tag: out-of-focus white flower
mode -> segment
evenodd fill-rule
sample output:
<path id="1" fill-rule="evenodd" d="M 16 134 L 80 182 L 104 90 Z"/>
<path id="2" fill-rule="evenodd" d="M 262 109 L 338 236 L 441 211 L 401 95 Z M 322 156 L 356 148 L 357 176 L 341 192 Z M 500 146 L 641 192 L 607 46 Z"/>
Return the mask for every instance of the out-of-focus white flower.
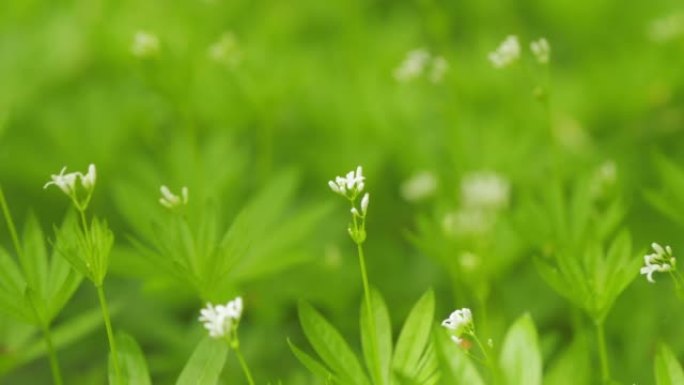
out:
<path id="1" fill-rule="evenodd" d="M 616 183 L 617 179 L 617 166 L 613 160 L 607 160 L 600 165 L 595 171 L 592 177 L 590 186 L 592 193 L 595 197 L 601 197 L 610 187 Z"/>
<path id="2" fill-rule="evenodd" d="M 647 276 L 646 277 L 649 282 L 654 283 L 653 273 L 658 272 L 668 272 L 674 269 L 676 264 L 676 260 L 673 255 L 671 247 L 667 246 L 663 247 L 655 242 L 651 245 L 655 253 L 645 255 L 644 258 L 645 266 L 641 268 L 640 273 Z"/>
<path id="3" fill-rule="evenodd" d="M 451 339 L 457 344 L 461 345 L 463 341 L 461 337 L 464 334 L 472 334 L 474 331 L 474 325 L 471 310 L 468 308 L 463 308 L 452 312 L 449 317 L 440 324 L 451 332 Z"/>
<path id="4" fill-rule="evenodd" d="M 366 193 L 361 200 L 360 205 L 362 214 L 365 218 L 365 216 L 367 213 L 369 202 L 369 195 L 370 194 Z"/>
<path id="5" fill-rule="evenodd" d="M 684 36 L 684 13 L 674 13 L 655 20 L 650 24 L 648 33 L 650 38 L 655 42 L 662 43 Z"/>
<path id="6" fill-rule="evenodd" d="M 189 198 L 189 192 L 187 187 L 182 187 L 181 192 L 181 196 L 173 194 L 167 186 L 163 185 L 159 188 L 162 196 L 159 200 L 160 204 L 169 209 L 173 209 L 181 205 L 187 205 Z"/>
<path id="7" fill-rule="evenodd" d="M 338 176 L 333 180 L 329 181 L 328 184 L 332 191 L 348 198 L 349 199 L 353 199 L 361 192 L 362 192 L 365 186 L 364 182 L 365 178 L 363 174 L 362 166 L 358 166 L 356 171 L 350 171 L 343 177 Z"/>
<path id="8" fill-rule="evenodd" d="M 431 66 L 431 70 L 429 76 L 429 80 L 433 83 L 439 83 L 443 80 L 444 76 L 449 69 L 449 65 L 446 59 L 441 56 L 436 56 L 432 61 Z"/>
<path id="9" fill-rule="evenodd" d="M 58 175 L 51 175 L 51 180 L 45 184 L 43 188 L 45 189 L 51 185 L 54 185 L 61 189 L 64 193 L 70 196 L 74 195 L 76 183 L 77 178 L 82 174 L 78 172 L 73 172 L 65 174 L 66 168 L 67 167 L 63 167 Z"/>
<path id="10" fill-rule="evenodd" d="M 548 42 L 545 38 L 541 38 L 536 41 L 530 42 L 530 48 L 537 61 L 541 64 L 546 64 L 549 62 L 550 54 L 550 46 Z"/>
<path id="11" fill-rule="evenodd" d="M 437 179 L 433 173 L 429 171 L 423 171 L 414 175 L 402 183 L 400 190 L 401 195 L 406 201 L 413 202 L 419 201 L 427 198 L 433 195 L 437 187 Z"/>
<path id="12" fill-rule="evenodd" d="M 217 62 L 233 67 L 239 65 L 242 59 L 242 54 L 236 36 L 231 32 L 225 32 L 220 38 L 220 39 L 211 45 L 208 50 L 208 54 L 211 59 Z"/>
<path id="13" fill-rule="evenodd" d="M 491 52 L 488 56 L 490 61 L 495 68 L 503 68 L 510 65 L 519 59 L 521 51 L 518 37 L 514 35 L 508 35 L 495 51 Z"/>
<path id="14" fill-rule="evenodd" d="M 81 183 L 83 187 L 87 190 L 91 190 L 94 188 L 96 180 L 96 168 L 94 164 L 90 164 L 88 168 L 88 172 L 85 175 L 81 174 Z"/>
<path id="15" fill-rule="evenodd" d="M 148 58 L 157 55 L 160 49 L 160 45 L 159 38 L 155 35 L 149 32 L 145 31 L 139 31 L 135 33 L 131 47 L 131 53 L 135 56 L 141 58 Z"/>
<path id="16" fill-rule="evenodd" d="M 442 229 L 445 235 L 452 237 L 457 236 L 478 236 L 486 234 L 492 227 L 496 221 L 493 213 L 481 209 L 473 208 L 467 208 L 447 213 L 442 220 Z"/>
<path id="17" fill-rule="evenodd" d="M 395 69 L 394 74 L 395 79 L 400 82 L 407 82 L 415 79 L 421 76 L 424 72 L 430 60 L 430 54 L 426 49 L 420 48 L 408 52 L 404 60 L 399 67 Z"/>
<path id="18" fill-rule="evenodd" d="M 204 327 L 208 330 L 210 337 L 215 338 L 222 338 L 231 333 L 236 329 L 242 314 L 243 307 L 242 298 L 238 297 L 224 305 L 217 305 L 215 306 L 207 302 L 207 306 L 200 311 L 199 321 L 202 322 Z"/>
<path id="19" fill-rule="evenodd" d="M 480 257 L 474 253 L 469 251 L 466 251 L 458 255 L 458 262 L 462 269 L 467 272 L 470 272 L 478 268 L 480 264 Z"/>
<path id="20" fill-rule="evenodd" d="M 461 189 L 462 205 L 467 208 L 472 209 L 497 210 L 507 207 L 509 201 L 510 185 L 507 179 L 497 173 L 490 171 L 480 171 L 470 173 L 464 176 L 461 183 Z"/>

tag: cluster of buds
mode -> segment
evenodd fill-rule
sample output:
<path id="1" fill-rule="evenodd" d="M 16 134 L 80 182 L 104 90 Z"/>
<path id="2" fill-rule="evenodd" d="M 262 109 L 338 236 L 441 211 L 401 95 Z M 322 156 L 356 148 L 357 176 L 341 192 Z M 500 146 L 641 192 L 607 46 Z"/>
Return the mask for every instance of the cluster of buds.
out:
<path id="1" fill-rule="evenodd" d="M 185 186 L 181 188 L 181 194 L 180 196 L 173 194 L 170 190 L 165 184 L 160 187 L 160 191 L 162 195 L 159 201 L 160 204 L 168 209 L 172 210 L 182 205 L 187 205 L 189 198 L 189 192 L 187 187 Z"/>
<path id="2" fill-rule="evenodd" d="M 96 168 L 94 164 L 90 164 L 87 173 L 76 172 L 66 173 L 66 167 L 63 167 L 59 174 L 55 174 L 51 175 L 51 180 L 44 185 L 44 189 L 52 185 L 56 186 L 68 196 L 79 211 L 85 211 L 90 201 L 96 182 Z M 76 182 L 80 180 L 80 184 Z"/>
<path id="3" fill-rule="evenodd" d="M 676 260 L 673 255 L 671 247 L 667 246 L 663 247 L 657 243 L 652 243 L 652 247 L 655 253 L 645 255 L 644 258 L 645 266 L 641 268 L 640 273 L 646 276 L 647 280 L 654 284 L 653 273 L 658 272 L 669 272 L 675 269 Z"/>
<path id="4" fill-rule="evenodd" d="M 463 346 L 464 344 L 463 335 L 474 335 L 474 325 L 471 310 L 467 308 L 463 308 L 452 312 L 448 318 L 443 321 L 441 325 L 450 331 L 452 341 L 459 345 Z"/>
<path id="5" fill-rule="evenodd" d="M 243 307 L 242 298 L 238 297 L 224 305 L 213 305 L 209 302 L 206 307 L 201 310 L 199 320 L 209 333 L 210 337 L 218 339 L 223 338 L 227 338 L 232 342 L 238 340 L 233 337 L 237 329 L 242 313 Z"/>
<path id="6" fill-rule="evenodd" d="M 364 242 L 366 237 L 365 226 L 365 219 L 367 214 L 369 202 L 369 194 L 365 192 L 360 201 L 359 208 L 356 207 L 356 200 L 363 191 L 365 186 L 362 167 L 358 166 L 356 171 L 350 171 L 343 177 L 338 176 L 333 180 L 329 181 L 328 184 L 332 191 L 346 198 L 350 201 L 351 205 L 352 222 L 348 229 L 350 236 L 355 243 L 359 244 Z"/>

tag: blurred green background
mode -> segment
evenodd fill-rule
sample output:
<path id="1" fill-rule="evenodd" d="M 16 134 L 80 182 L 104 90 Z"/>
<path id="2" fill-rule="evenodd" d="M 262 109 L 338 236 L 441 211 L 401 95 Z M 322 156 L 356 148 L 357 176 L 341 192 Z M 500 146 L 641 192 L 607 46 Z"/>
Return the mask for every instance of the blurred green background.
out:
<path id="1" fill-rule="evenodd" d="M 348 207 L 328 190 L 327 181 L 362 164 L 371 196 L 367 249 L 370 279 L 388 301 L 395 329 L 424 290 L 436 288 L 439 313 L 446 317 L 455 307 L 479 307 L 489 315 L 485 330 L 499 339 L 512 320 L 529 310 L 541 334 L 545 363 L 550 366 L 570 340 L 577 313 L 540 278 L 530 260 L 538 245 L 524 236 L 526 223 L 515 219 L 522 199 L 556 180 L 567 182 L 588 178 L 605 162 L 614 162 L 617 178 L 610 194 L 624 198 L 630 210 L 624 225 L 632 231 L 635 248 L 644 252 L 653 240 L 684 251 L 680 225 L 648 204 L 644 191 L 663 189 L 654 159 L 663 156 L 678 165 L 684 162 L 684 9 L 678 0 L 625 3 L 621 1 L 417 1 L 299 0 L 289 1 L 197 0 L 193 1 L 7 0 L 0 2 L 0 180 L 17 221 L 21 224 L 29 210 L 37 214 L 47 235 L 68 211 L 68 201 L 56 190 L 42 190 L 42 185 L 64 165 L 74 172 L 96 163 L 99 177 L 92 210 L 110 222 L 117 240 L 106 285 L 114 309 L 114 327 L 131 333 L 144 349 L 156 384 L 172 383 L 203 333 L 196 319 L 203 303 L 190 289 L 176 286 L 146 262 L 128 240 L 137 237 L 135 219 L 157 208 L 159 184 L 167 184 L 175 191 L 187 184 L 193 202 L 213 201 L 222 224 L 227 225 L 251 197 L 284 172 L 292 176 L 292 197 L 283 212 L 282 222 L 315 204 L 326 209 L 317 222 L 304 227 L 287 247 L 273 249 L 264 265 L 284 265 L 234 282 L 223 300 L 242 293 L 246 309 L 240 332 L 244 353 L 260 383 L 316 384 L 288 350 L 286 337 L 304 345 L 295 310 L 298 298 L 314 302 L 351 341 L 357 341 L 358 304 L 362 296 L 355 250 L 346 233 Z M 615 378 L 626 383 L 652 383 L 652 358 L 657 341 L 665 341 L 684 359 L 684 305 L 674 296 L 668 279 L 651 286 L 640 277 L 621 295 L 607 321 L 607 336 Z M 510 181 L 511 196 L 504 227 L 483 250 L 492 263 L 486 279 L 451 267 L 465 246 L 440 231 L 444 215 L 458 206 L 461 176 L 481 170 L 493 170 Z M 20 358 L 35 339 L 35 330 L 2 316 L 0 323 L 1 384 L 48 384 L 51 376 L 46 358 Z M 78 339 L 60 346 L 60 358 L 68 384 L 104 384 L 107 350 L 102 325 L 83 323 Z M 411 49 L 423 48 L 448 60 L 448 69 L 439 83 L 423 77 L 402 83 L 392 75 Z M 509 33 L 520 36 L 523 60 L 510 68 L 494 69 L 486 57 Z M 400 185 L 421 171 L 429 171 L 437 180 L 436 192 L 419 202 L 403 199 Z M 91 286 L 83 284 L 54 327 L 98 307 Z M 546 36 L 553 51 L 548 69 L 535 63 L 528 49 L 530 40 Z M 138 31 L 157 35 L 159 46 L 140 56 L 131 51 Z M 236 360 L 230 356 L 224 374 L 226 384 L 243 383 Z M 533 92 L 549 80 L 549 113 Z M 3 247 L 11 248 L 4 221 L 0 229 Z"/>

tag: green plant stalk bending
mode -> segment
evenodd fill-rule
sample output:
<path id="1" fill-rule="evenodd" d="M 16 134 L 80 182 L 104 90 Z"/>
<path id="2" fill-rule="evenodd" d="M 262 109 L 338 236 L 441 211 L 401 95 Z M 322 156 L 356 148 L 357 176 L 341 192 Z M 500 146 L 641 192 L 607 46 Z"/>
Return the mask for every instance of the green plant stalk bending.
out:
<path id="1" fill-rule="evenodd" d="M 103 286 L 96 286 L 97 291 L 99 300 L 100 303 L 104 321 L 111 352 L 113 359 L 113 363 L 116 377 L 117 381 L 121 378 L 121 374 L 119 366 L 117 349 L 112 327 L 111 322 L 110 316 L 107 304 Z"/>

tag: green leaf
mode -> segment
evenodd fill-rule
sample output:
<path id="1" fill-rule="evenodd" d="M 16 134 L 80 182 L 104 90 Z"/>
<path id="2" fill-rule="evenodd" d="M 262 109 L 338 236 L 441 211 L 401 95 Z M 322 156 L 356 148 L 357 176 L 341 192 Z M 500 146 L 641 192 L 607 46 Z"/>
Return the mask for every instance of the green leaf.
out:
<path id="1" fill-rule="evenodd" d="M 339 378 L 341 383 L 359 385 L 370 384 L 362 368 L 353 352 L 339 333 L 332 325 L 311 306 L 304 302 L 300 302 L 299 307 L 299 313 L 300 323 L 305 334 L 311 345 L 321 358 Z"/>
<path id="2" fill-rule="evenodd" d="M 296 358 L 312 373 L 318 376 L 327 381 L 333 379 L 332 373 L 324 366 L 315 359 L 300 349 L 290 341 L 288 337 L 287 342 Z"/>
<path id="3" fill-rule="evenodd" d="M 533 321 L 529 314 L 525 314 L 516 321 L 509 329 L 503 342 L 500 360 L 500 364 L 505 382 L 503 383 L 510 385 L 517 385 L 521 384 L 530 385 L 541 385 L 542 381 L 542 359 L 539 347 L 537 333 Z"/>
<path id="4" fill-rule="evenodd" d="M 684 371 L 674 354 L 668 346 L 663 343 L 659 348 L 654 363 L 654 369 L 657 385 L 679 385 L 684 384 Z"/>
<path id="5" fill-rule="evenodd" d="M 462 384 L 465 385 L 486 385 L 473 363 L 460 346 L 456 344 L 450 339 L 445 331 L 437 328 L 434 332 L 434 341 L 437 351 L 437 355 L 442 371 L 439 383 L 446 385 Z"/>
<path id="6" fill-rule="evenodd" d="M 34 215 L 29 215 L 23 231 L 23 252 L 20 260 L 28 286 L 37 294 L 38 301 L 41 302 L 45 300 L 47 295 L 45 288 L 48 274 L 48 264 L 47 253 L 43 233 L 37 220 Z M 44 304 L 40 303 L 41 307 Z"/>
<path id="7" fill-rule="evenodd" d="M 228 347 L 225 341 L 216 340 L 206 336 L 197 346 L 192 355 L 186 364 L 175 385 L 213 385 L 217 384 L 227 356 L 228 351 Z"/>
<path id="8" fill-rule="evenodd" d="M 127 385 L 150 385 L 151 383 L 146 361 L 142 351 L 134 338 L 124 333 L 117 333 L 116 340 L 118 354 L 119 367 L 122 375 L 121 381 L 117 384 Z M 116 384 L 114 380 L 116 375 L 111 364 L 112 357 L 110 356 L 109 376 L 110 384 Z"/>
<path id="9" fill-rule="evenodd" d="M 584 337 L 585 336 L 579 335 L 575 339 L 570 346 L 560 353 L 558 357 L 553 361 L 544 377 L 544 385 L 564 385 L 587 384 L 591 382 L 592 374 L 590 357 L 586 352 L 591 350 Z"/>
<path id="10" fill-rule="evenodd" d="M 361 307 L 360 327 L 363 351 L 367 367 L 372 375 L 374 384 L 389 384 L 390 378 L 390 370 L 392 354 L 392 332 L 391 324 L 387 307 L 380 293 L 373 289 L 371 291 L 371 307 L 373 314 L 373 321 L 375 328 L 375 335 L 377 351 L 377 355 L 373 357 L 371 341 L 372 335 L 371 330 L 371 319 L 368 314 L 365 298 L 362 302 Z M 381 374 L 379 379 L 376 373 Z"/>
<path id="11" fill-rule="evenodd" d="M 396 371 L 409 378 L 414 378 L 417 373 L 418 368 L 418 364 L 429 341 L 434 317 L 434 291 L 428 290 L 416 303 L 409 314 L 400 333 L 396 346 L 393 359 L 393 369 Z"/>

